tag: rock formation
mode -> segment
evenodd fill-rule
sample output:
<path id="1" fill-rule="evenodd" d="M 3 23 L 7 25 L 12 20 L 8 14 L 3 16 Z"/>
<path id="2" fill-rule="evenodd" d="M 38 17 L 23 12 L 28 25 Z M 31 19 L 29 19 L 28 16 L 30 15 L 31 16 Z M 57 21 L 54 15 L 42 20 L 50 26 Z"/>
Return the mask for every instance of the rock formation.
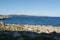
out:
<path id="1" fill-rule="evenodd" d="M 10 16 L 0 16 L 0 20 L 11 18 Z"/>
<path id="2" fill-rule="evenodd" d="M 6 24 L 2 22 L 0 22 L 0 40 L 60 40 L 60 27 L 52 26 L 47 26 L 35 25 L 25 25 L 13 24 Z"/>

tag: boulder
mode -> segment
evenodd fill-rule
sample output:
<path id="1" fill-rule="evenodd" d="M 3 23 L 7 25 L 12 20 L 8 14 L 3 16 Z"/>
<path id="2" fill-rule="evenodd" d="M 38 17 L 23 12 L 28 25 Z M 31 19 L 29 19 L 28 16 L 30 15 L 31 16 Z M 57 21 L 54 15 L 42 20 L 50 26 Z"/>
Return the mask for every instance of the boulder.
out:
<path id="1" fill-rule="evenodd" d="M 5 26 L 5 23 L 1 22 L 0 23 L 0 27 Z"/>
<path id="2" fill-rule="evenodd" d="M 36 34 L 32 32 L 27 32 L 29 33 L 25 33 L 23 34 L 29 37 L 37 37 L 39 35 L 36 35 Z"/>
<path id="3" fill-rule="evenodd" d="M 18 37 L 22 35 L 17 32 L 14 32 L 13 37 Z"/>
<path id="4" fill-rule="evenodd" d="M 23 37 L 19 37 L 18 40 L 24 40 L 24 38 Z"/>

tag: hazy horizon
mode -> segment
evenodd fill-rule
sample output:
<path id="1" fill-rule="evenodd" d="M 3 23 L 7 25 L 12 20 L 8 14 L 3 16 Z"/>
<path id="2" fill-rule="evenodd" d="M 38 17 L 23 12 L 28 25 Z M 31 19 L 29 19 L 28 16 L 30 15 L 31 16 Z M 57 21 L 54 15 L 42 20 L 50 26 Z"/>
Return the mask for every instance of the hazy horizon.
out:
<path id="1" fill-rule="evenodd" d="M 60 0 L 0 0 L 0 15 L 14 15 L 12 14 L 17 15 L 28 15 L 41 16 L 47 16 L 60 17 Z"/>

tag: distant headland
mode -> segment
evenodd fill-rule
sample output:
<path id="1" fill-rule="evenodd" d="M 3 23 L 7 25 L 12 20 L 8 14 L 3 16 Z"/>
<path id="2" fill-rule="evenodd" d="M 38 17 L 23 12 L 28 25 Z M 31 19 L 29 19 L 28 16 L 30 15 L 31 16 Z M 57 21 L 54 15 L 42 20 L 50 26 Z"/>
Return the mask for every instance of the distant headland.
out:
<path id="1" fill-rule="evenodd" d="M 7 19 L 11 18 L 11 16 L 4 15 L 0 15 L 0 20 Z"/>
<path id="2" fill-rule="evenodd" d="M 22 15 L 12 14 L 14 15 L 10 14 L 12 15 L 0 15 L 0 19 L 9 18 L 13 16 L 17 16 L 24 17 L 55 17 L 53 16 L 43 16 L 31 15 Z"/>

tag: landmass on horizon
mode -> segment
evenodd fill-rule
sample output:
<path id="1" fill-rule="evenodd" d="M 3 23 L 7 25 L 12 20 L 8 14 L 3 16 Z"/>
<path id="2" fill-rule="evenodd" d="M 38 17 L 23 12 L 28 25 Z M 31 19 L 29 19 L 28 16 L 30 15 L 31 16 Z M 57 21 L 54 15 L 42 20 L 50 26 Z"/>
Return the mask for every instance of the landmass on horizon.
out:
<path id="1" fill-rule="evenodd" d="M 39 15 L 41 16 L 35 15 L 28 15 L 22 14 L 24 15 L 20 14 L 22 15 L 14 14 L 10 14 L 8 15 L 0 15 L 1 16 L 20 16 L 31 17 L 57 17 L 55 16 L 45 16 Z"/>

